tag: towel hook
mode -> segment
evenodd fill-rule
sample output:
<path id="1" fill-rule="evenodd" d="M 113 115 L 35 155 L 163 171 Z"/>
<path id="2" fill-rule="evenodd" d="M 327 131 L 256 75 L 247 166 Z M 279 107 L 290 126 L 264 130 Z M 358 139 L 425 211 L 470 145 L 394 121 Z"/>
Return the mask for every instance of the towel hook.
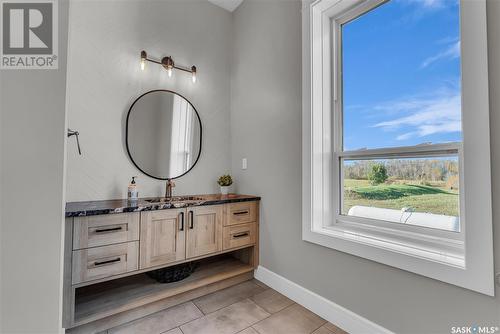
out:
<path id="1" fill-rule="evenodd" d="M 79 140 L 79 132 L 74 130 L 72 130 L 68 128 L 67 138 L 68 137 L 75 136 L 76 138 L 78 151 L 79 155 L 82 155 Z"/>

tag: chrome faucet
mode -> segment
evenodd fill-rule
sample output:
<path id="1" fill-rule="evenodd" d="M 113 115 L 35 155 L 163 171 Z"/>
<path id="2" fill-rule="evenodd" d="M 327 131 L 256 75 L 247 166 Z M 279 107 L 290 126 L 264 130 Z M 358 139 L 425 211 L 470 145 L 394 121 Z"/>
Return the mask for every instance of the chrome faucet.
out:
<path id="1" fill-rule="evenodd" d="M 173 194 L 173 188 L 175 187 L 175 183 L 170 179 L 168 179 L 166 185 L 165 198 L 170 199 L 172 198 Z"/>

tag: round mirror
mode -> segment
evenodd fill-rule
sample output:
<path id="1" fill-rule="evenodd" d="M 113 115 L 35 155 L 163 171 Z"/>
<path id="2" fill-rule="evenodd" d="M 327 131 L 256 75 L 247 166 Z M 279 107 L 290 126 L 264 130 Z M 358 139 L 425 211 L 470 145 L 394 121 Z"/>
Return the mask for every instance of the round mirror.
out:
<path id="1" fill-rule="evenodd" d="M 145 174 L 154 178 L 163 180 L 177 178 L 187 173 L 194 167 L 201 153 L 202 133 L 201 120 L 196 110 L 190 102 L 182 96 L 174 92 L 166 90 L 153 90 L 142 95 L 134 101 L 128 113 L 126 123 L 126 144 L 128 153 L 135 166 Z"/>

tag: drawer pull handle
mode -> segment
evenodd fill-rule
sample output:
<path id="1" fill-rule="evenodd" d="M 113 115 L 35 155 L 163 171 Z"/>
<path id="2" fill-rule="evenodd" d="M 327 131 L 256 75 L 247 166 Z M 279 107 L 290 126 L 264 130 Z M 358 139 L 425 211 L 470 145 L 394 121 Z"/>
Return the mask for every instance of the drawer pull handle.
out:
<path id="1" fill-rule="evenodd" d="M 249 232 L 244 232 L 236 234 L 233 235 L 233 239 L 235 239 L 245 237 L 249 235 Z"/>
<path id="2" fill-rule="evenodd" d="M 122 261 L 121 260 L 121 258 L 117 258 L 113 259 L 104 261 L 96 261 L 94 262 L 94 266 L 100 266 L 113 263 L 118 262 Z"/>
<path id="3" fill-rule="evenodd" d="M 96 228 L 95 233 L 102 233 L 118 231 L 122 230 L 122 227 L 116 227 L 112 228 L 98 229 L 97 230 Z"/>
<path id="4" fill-rule="evenodd" d="M 184 212 L 180 212 L 181 220 L 181 224 L 180 231 L 184 231 Z"/>
<path id="5" fill-rule="evenodd" d="M 236 212 L 232 213 L 235 215 L 242 215 L 249 214 L 249 211 L 247 210 L 243 211 Z"/>

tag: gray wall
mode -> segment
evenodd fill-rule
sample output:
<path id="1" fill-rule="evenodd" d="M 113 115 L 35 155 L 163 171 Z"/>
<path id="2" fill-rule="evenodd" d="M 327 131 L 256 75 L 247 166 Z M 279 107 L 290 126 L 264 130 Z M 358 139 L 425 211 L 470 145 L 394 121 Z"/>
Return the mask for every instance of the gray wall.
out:
<path id="1" fill-rule="evenodd" d="M 301 20 L 301 5 L 299 1 L 261 1 L 245 0 L 234 14 L 231 120 L 232 142 L 232 166 L 239 192 L 262 195 L 261 228 L 261 265 L 397 333 L 450 333 L 450 326 L 473 325 L 500 325 L 500 296 L 493 298 L 431 279 L 306 242 L 301 240 Z M 500 270 L 500 107 L 500 96 L 497 92 L 500 88 L 500 21 L 500 1 L 490 0 L 488 4 L 490 46 L 491 90 L 492 159 L 496 270 Z M 248 170 L 240 170 L 242 157 L 248 157 Z"/>
<path id="2" fill-rule="evenodd" d="M 0 187 L 1 209 L 0 213 L 1 295 L 0 301 L 1 309 L 0 333 L 58 333 L 60 326 L 61 273 L 61 244 L 63 229 L 63 178 L 65 123 L 66 47 L 67 43 L 68 11 L 67 1 L 59 1 L 59 70 L 12 70 L 0 71 L 1 95 L 0 99 L 1 121 L 0 137 L 1 167 Z"/>
<path id="3" fill-rule="evenodd" d="M 126 114 L 132 102 L 141 94 L 152 89 L 168 89 L 176 91 L 191 101 L 200 114 L 203 126 L 203 149 L 199 162 L 189 174 L 176 181 L 175 194 L 212 193 L 217 191 L 216 178 L 230 169 L 230 110 L 231 13 L 213 5 L 206 0 L 170 1 L 72 1 L 70 8 L 70 23 L 68 65 L 68 127 L 76 129 L 81 133 L 82 156 L 78 156 L 73 142 L 69 142 L 67 154 L 67 201 L 125 198 L 131 176 L 138 175 L 139 196 L 157 196 L 164 192 L 165 182 L 150 178 L 141 173 L 132 165 L 125 150 L 124 125 Z M 168 78 L 166 71 L 159 65 L 148 63 L 144 72 L 139 69 L 139 53 L 144 49 L 155 59 L 171 55 L 178 65 L 196 65 L 198 70 L 198 82 L 192 85 L 190 74 L 174 71 L 173 78 Z"/>

